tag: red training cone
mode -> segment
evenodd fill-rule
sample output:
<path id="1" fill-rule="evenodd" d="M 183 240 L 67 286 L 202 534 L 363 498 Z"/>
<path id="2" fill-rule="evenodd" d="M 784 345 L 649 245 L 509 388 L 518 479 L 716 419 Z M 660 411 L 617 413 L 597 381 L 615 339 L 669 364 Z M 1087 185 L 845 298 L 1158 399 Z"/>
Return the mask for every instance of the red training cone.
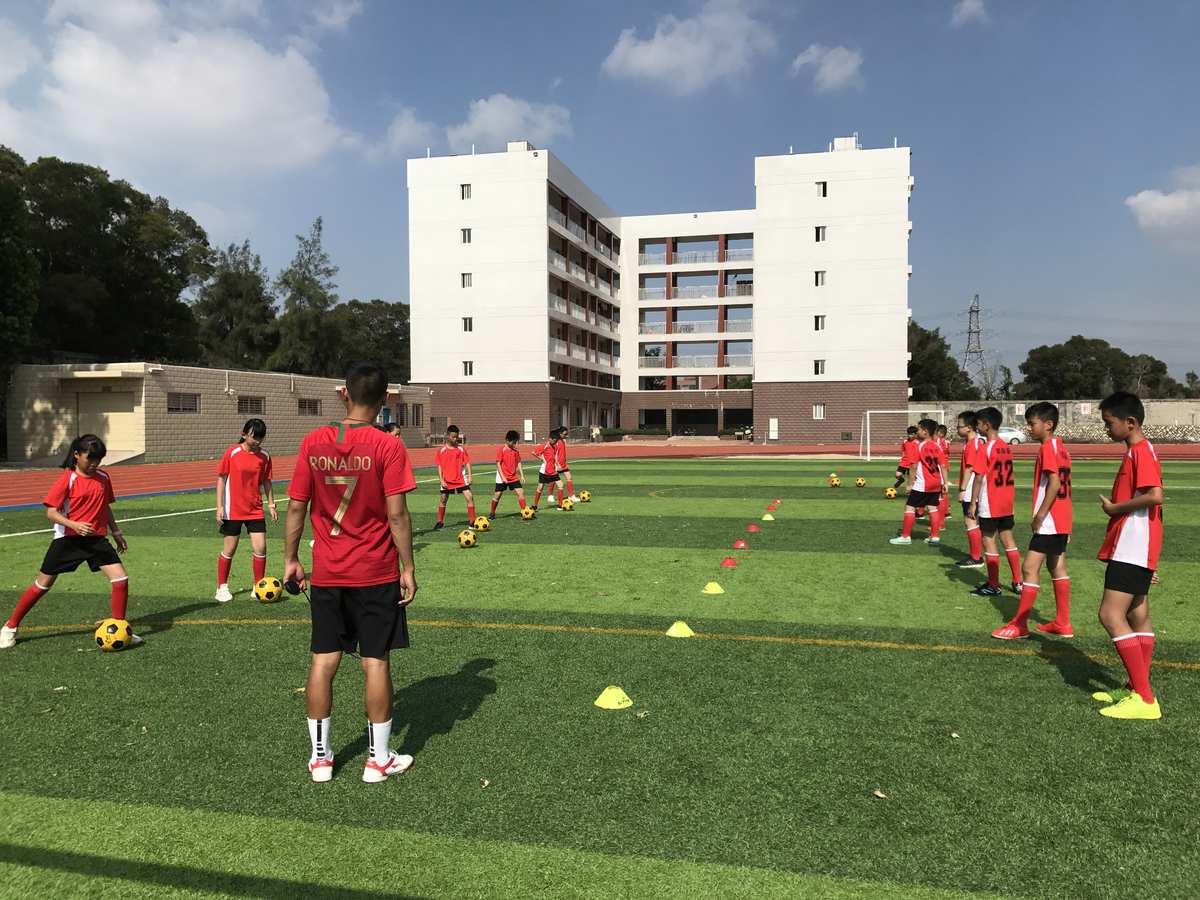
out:
<path id="1" fill-rule="evenodd" d="M 776 504 L 781 504 L 782 500 L 777 498 L 773 501 Z"/>
<path id="2" fill-rule="evenodd" d="M 733 549 L 747 549 L 749 544 L 743 539 L 739 539 L 732 544 Z"/>
<path id="3" fill-rule="evenodd" d="M 761 531 L 761 527 L 756 524 L 752 523 L 747 526 L 747 533 L 757 533 Z"/>
<path id="4" fill-rule="evenodd" d="M 721 567 L 726 568 L 733 568 L 738 565 L 737 561 L 732 557 L 725 557 L 720 564 Z"/>
<path id="5" fill-rule="evenodd" d="M 766 510 L 769 511 L 777 511 L 777 507 L 775 504 L 771 504 L 766 506 Z"/>

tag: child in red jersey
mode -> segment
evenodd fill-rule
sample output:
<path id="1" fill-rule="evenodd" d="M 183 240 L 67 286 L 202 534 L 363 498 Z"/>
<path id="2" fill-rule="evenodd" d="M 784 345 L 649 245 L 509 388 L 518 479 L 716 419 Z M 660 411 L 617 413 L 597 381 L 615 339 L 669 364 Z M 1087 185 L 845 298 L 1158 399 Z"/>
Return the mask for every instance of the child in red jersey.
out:
<path id="1" fill-rule="evenodd" d="M 460 444 L 461 434 L 457 425 L 450 425 L 446 431 L 446 442 L 437 452 L 435 459 L 438 466 L 441 490 L 435 530 L 443 528 L 447 503 L 450 494 L 462 494 L 467 504 L 468 527 L 473 527 L 475 519 L 475 506 L 470 486 L 472 478 L 469 456 L 465 448 Z"/>
<path id="2" fill-rule="evenodd" d="M 906 503 L 901 533 L 888 542 L 895 545 L 911 545 L 911 534 L 919 507 L 929 508 L 930 533 L 925 543 L 933 545 L 940 544 L 939 531 L 941 527 L 940 496 L 946 491 L 948 482 L 947 461 L 943 452 L 934 439 L 937 423 L 929 419 L 923 419 L 917 424 L 919 442 L 916 447 L 909 451 L 912 477 L 911 488 Z"/>
<path id="3" fill-rule="evenodd" d="M 554 493 L 557 486 L 557 500 L 560 510 L 563 497 L 563 493 L 557 467 L 557 457 L 558 429 L 551 430 L 549 439 L 534 448 L 533 455 L 542 461 L 539 470 L 539 484 L 536 490 L 532 507 L 536 512 L 544 489 L 548 490 L 553 501 Z"/>
<path id="4" fill-rule="evenodd" d="M 0 631 L 0 650 L 14 647 L 19 625 L 27 613 L 51 588 L 60 574 L 74 571 L 85 561 L 93 572 L 101 571 L 110 581 L 110 609 L 112 618 L 125 620 L 128 596 L 128 575 L 117 554 L 127 551 L 127 544 L 110 508 L 116 497 L 109 476 L 99 466 L 106 453 L 105 443 L 96 435 L 87 434 L 74 439 L 62 465 L 64 471 L 43 500 L 47 517 L 54 525 L 54 536 L 33 584 L 24 591 L 11 615 Z M 130 647 L 143 643 L 142 637 L 132 635 Z M 116 543 L 115 550 L 106 537 L 110 532 Z"/>
<path id="5" fill-rule="evenodd" d="M 1010 446 L 996 436 L 1003 419 L 1001 412 L 996 407 L 987 407 L 976 412 L 976 427 L 986 443 L 975 455 L 971 468 L 975 475 L 972 497 L 967 515 L 980 523 L 988 581 L 971 592 L 977 596 L 994 597 L 1002 594 L 999 582 L 999 559 L 997 536 L 1007 555 L 1012 576 L 1012 590 L 1020 594 L 1021 563 L 1020 555 L 1013 536 L 1015 488 L 1014 466 Z"/>
<path id="6" fill-rule="evenodd" d="M 267 430 L 263 419 L 251 418 L 245 423 L 240 441 L 226 450 L 219 464 L 217 474 L 216 515 L 224 545 L 218 557 L 216 601 L 223 603 L 233 599 L 228 584 L 232 561 L 237 549 L 242 528 L 249 534 L 252 546 L 253 579 L 255 584 L 265 576 L 267 556 L 266 529 L 262 493 L 266 492 L 267 504 L 273 522 L 279 522 L 272 491 L 272 463 L 270 455 L 261 447 Z"/>
<path id="7" fill-rule="evenodd" d="M 1138 396 L 1120 391 L 1102 402 L 1100 408 L 1109 439 L 1123 441 L 1127 448 L 1109 497 L 1100 496 L 1101 506 L 1109 518 L 1106 534 L 1097 558 L 1107 562 L 1104 591 L 1098 615 L 1127 671 L 1129 693 L 1119 698 L 1115 692 L 1098 692 L 1093 698 L 1112 704 L 1100 710 L 1101 714 L 1114 719 L 1161 719 L 1161 708 L 1148 680 L 1156 637 L 1150 621 L 1148 594 L 1158 564 L 1163 538 L 1163 488 L 1160 462 L 1154 449 L 1143 433 L 1144 407 Z"/>
<path id="8" fill-rule="evenodd" d="M 908 477 L 914 457 L 915 448 L 919 442 L 917 435 L 917 426 L 908 426 L 906 436 L 901 445 L 899 461 L 895 473 L 894 487 L 899 489 Z"/>
<path id="9" fill-rule="evenodd" d="M 526 505 L 524 490 L 524 473 L 519 450 L 516 447 L 520 434 L 515 430 L 509 430 L 505 436 L 505 442 L 497 449 L 496 464 L 496 484 L 488 517 L 489 520 L 494 520 L 499 500 L 506 491 L 515 491 L 520 509 L 524 509 Z"/>
<path id="10" fill-rule="evenodd" d="M 948 430 L 945 424 L 938 424 L 935 439 L 947 461 L 947 472 L 950 450 L 950 443 L 948 439 Z M 952 518 L 949 505 L 949 491 L 947 490 L 941 494 L 940 509 L 943 524 Z"/>
<path id="11" fill-rule="evenodd" d="M 969 516 L 970 500 L 973 494 L 975 476 L 972 467 L 975 456 L 986 442 L 975 432 L 977 413 L 973 410 L 967 410 L 960 413 L 957 418 L 957 433 L 965 441 L 960 457 L 960 463 L 958 483 L 958 497 L 964 516 L 964 525 L 968 542 L 968 554 L 954 565 L 961 569 L 978 569 L 984 567 L 981 532 L 978 522 Z"/>
<path id="12" fill-rule="evenodd" d="M 1072 529 L 1071 456 L 1063 443 L 1055 434 L 1059 417 L 1058 409 L 1054 404 L 1043 402 L 1030 405 L 1025 414 L 1030 433 L 1041 445 L 1035 462 L 1032 537 L 1025 557 L 1019 606 L 1015 616 L 1007 623 L 991 633 L 998 640 L 1029 637 L 1028 620 L 1040 588 L 1037 580 L 1044 560 L 1051 576 L 1056 604 L 1055 620 L 1036 626 L 1039 632 L 1069 638 L 1074 636 L 1069 614 L 1070 586 L 1065 559 Z"/>
<path id="13" fill-rule="evenodd" d="M 556 465 L 559 478 L 566 481 L 566 496 L 574 502 L 578 502 L 579 498 L 573 492 L 573 479 L 567 462 L 567 446 L 566 437 L 569 430 L 564 426 L 560 426 L 558 430 L 558 437 L 556 445 Z M 560 503 L 562 495 L 560 491 Z"/>
<path id="14" fill-rule="evenodd" d="M 290 488 L 285 530 L 285 581 L 304 590 L 309 578 L 297 555 L 309 510 L 314 536 L 311 572 L 311 665 L 305 691 L 311 754 L 307 767 L 313 782 L 328 782 L 334 774 L 334 754 L 329 740 L 333 684 L 343 653 L 359 653 L 365 678 L 368 754 L 361 780 L 377 784 L 412 767 L 413 756 L 391 750 L 393 691 L 389 665 L 389 651 L 409 646 L 406 608 L 416 594 L 411 521 L 405 495 L 416 487 L 404 443 L 371 426 L 387 398 L 388 378 L 381 366 L 363 364 L 352 367 L 340 392 L 347 411 L 342 421 L 319 427 L 302 439 Z"/>

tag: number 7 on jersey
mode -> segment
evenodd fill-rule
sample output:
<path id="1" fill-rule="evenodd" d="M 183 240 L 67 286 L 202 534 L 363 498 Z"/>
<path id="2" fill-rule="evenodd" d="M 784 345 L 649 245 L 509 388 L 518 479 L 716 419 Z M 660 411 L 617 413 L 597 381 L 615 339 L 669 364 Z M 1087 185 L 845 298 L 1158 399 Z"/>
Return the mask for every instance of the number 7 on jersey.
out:
<path id="1" fill-rule="evenodd" d="M 330 476 L 326 475 L 325 480 L 326 485 L 345 485 L 346 489 L 339 505 L 333 517 L 333 526 L 330 532 L 330 536 L 336 536 L 341 534 L 341 524 L 351 502 L 359 477 L 355 476 Z"/>

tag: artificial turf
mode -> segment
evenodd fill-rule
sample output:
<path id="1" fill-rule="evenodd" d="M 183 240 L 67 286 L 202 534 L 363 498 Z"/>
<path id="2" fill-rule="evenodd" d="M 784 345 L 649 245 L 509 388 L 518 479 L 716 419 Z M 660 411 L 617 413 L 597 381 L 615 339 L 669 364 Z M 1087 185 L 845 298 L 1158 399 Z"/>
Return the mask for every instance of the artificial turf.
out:
<path id="1" fill-rule="evenodd" d="M 981 575 L 950 566 L 963 547 L 961 521 L 951 521 L 943 548 L 889 546 L 902 506 L 880 496 L 891 475 L 886 463 L 763 459 L 579 463 L 575 488 L 593 492 L 594 503 L 518 522 L 511 494 L 477 549 L 459 550 L 452 527 L 434 533 L 431 485 L 410 496 L 417 529 L 418 598 L 410 609 L 414 646 L 394 656 L 396 744 L 419 760 L 413 772 L 379 787 L 362 785 L 361 677 L 348 658 L 338 682 L 333 730 L 339 772 L 328 786 L 308 783 L 302 686 L 307 664 L 306 604 L 210 601 L 218 541 L 210 512 L 128 522 L 131 617 L 146 646 L 114 655 L 92 650 L 87 624 L 107 611 L 103 577 L 82 571 L 65 577 L 26 620 L 18 646 L 0 655 L 7 758 L 0 780 L 0 894 L 331 896 L 883 896 L 1194 897 L 1200 865 L 1194 834 L 1200 616 L 1186 601 L 1200 569 L 1200 465 L 1166 464 L 1166 548 L 1152 604 L 1159 645 L 1153 677 L 1165 711 L 1160 723 L 1114 722 L 1099 716 L 1089 692 L 1123 677 L 1095 615 L 1104 566 L 1094 561 L 1104 522 L 1094 497 L 1111 486 L 1113 463 L 1077 463 L 1073 475 L 1077 527 L 1069 558 L 1077 639 L 1002 643 L 987 636 L 1016 605 L 1011 593 L 994 603 L 966 594 Z M 8 609 L 36 570 L 49 536 L 0 537 L 0 605 Z M 130 518 L 206 508 L 212 493 L 124 501 L 117 516 Z M 620 684 L 635 701 L 630 710 L 601 711 L 590 703 L 607 684 Z M 40 512 L 0 513 L 0 535 L 45 527 Z M 744 532 L 774 496 L 785 502 L 758 536 Z M 660 636 L 679 617 L 700 633 L 688 641 Z M 240 548 L 233 579 L 248 587 L 249 547 Z M 281 569 L 280 529 L 271 530 L 272 571 Z M 848 486 L 831 491 L 824 479 L 836 469 Z M 710 579 L 723 584 L 723 596 L 699 592 Z M 1027 516 L 1019 516 L 1018 545 L 1028 542 Z M 1017 510 L 1029 508 L 1026 473 Z M 448 523 L 466 515 L 455 497 Z M 750 551 L 729 549 L 746 536 Z"/>

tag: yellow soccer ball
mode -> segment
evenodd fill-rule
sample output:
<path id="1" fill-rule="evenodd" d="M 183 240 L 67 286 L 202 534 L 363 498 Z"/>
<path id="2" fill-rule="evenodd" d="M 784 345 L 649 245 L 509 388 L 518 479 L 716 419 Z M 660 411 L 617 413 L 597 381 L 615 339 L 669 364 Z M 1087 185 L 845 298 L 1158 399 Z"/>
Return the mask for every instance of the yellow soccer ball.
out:
<path id="1" fill-rule="evenodd" d="M 99 624 L 94 633 L 96 643 L 102 651 L 109 652 L 121 650 L 130 644 L 133 633 L 129 622 L 123 619 L 106 618 Z"/>
<path id="2" fill-rule="evenodd" d="M 277 602 L 283 599 L 283 588 L 282 584 L 278 578 L 268 576 L 258 581 L 254 586 L 253 591 L 256 598 L 262 603 L 272 603 Z"/>
<path id="3" fill-rule="evenodd" d="M 458 533 L 457 538 L 459 544 L 461 548 L 466 549 L 476 546 L 479 541 L 475 533 L 469 529 L 464 529 Z"/>
<path id="4" fill-rule="evenodd" d="M 580 492 L 579 497 L 580 501 L 585 503 L 590 502 L 591 498 L 591 494 L 588 490 L 584 490 Z"/>
<path id="5" fill-rule="evenodd" d="M 520 510 L 520 515 L 523 520 L 532 520 L 536 514 L 532 507 L 526 506 Z"/>
<path id="6" fill-rule="evenodd" d="M 560 506 L 563 511 L 570 511 L 574 509 L 574 502 L 568 498 L 564 498 Z"/>
<path id="7" fill-rule="evenodd" d="M 887 499 L 895 499 L 897 496 L 897 489 L 893 487 L 889 487 L 885 490 L 884 494 Z"/>
<path id="8" fill-rule="evenodd" d="M 840 477 L 835 476 L 831 478 L 829 483 L 831 488 L 839 488 L 842 483 Z"/>
<path id="9" fill-rule="evenodd" d="M 473 527 L 480 532 L 485 532 L 489 530 L 491 526 L 491 523 L 487 516 L 481 515 L 476 517 L 473 523 Z"/>
<path id="10" fill-rule="evenodd" d="M 856 486 L 860 488 L 865 487 L 867 483 L 866 479 L 862 477 L 858 477 L 855 481 Z"/>

